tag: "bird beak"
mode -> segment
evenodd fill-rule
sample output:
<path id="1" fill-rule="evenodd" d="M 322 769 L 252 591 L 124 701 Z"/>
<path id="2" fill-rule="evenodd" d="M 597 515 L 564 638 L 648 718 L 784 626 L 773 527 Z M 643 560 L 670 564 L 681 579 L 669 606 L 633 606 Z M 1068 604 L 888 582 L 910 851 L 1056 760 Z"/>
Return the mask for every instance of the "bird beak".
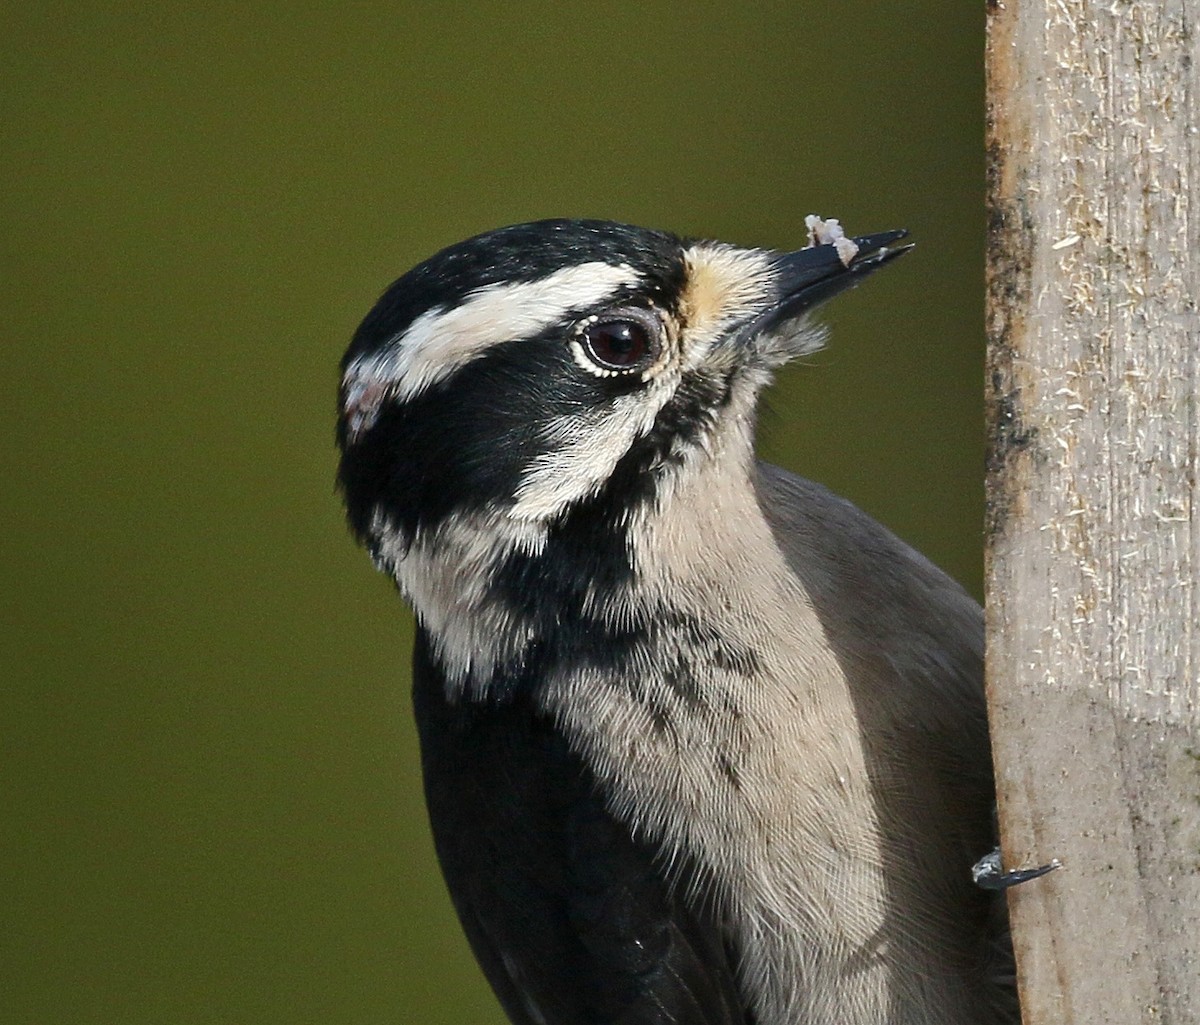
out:
<path id="1" fill-rule="evenodd" d="M 806 312 L 837 294 L 856 285 L 873 271 L 910 250 L 912 245 L 889 248 L 891 244 L 907 236 L 907 230 L 901 229 L 851 239 L 857 251 L 844 246 L 840 249 L 833 244 L 822 244 L 779 255 L 774 259 L 773 268 L 779 291 L 778 301 L 758 316 L 749 326 L 751 334 L 760 335 Z"/>

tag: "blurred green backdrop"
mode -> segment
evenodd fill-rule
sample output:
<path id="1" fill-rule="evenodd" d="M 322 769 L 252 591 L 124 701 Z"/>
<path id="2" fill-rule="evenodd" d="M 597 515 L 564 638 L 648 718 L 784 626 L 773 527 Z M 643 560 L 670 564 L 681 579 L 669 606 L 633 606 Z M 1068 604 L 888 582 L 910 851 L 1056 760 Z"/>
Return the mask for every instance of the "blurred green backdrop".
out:
<path id="1" fill-rule="evenodd" d="M 335 364 L 357 321 L 391 278 L 444 244 L 503 223 L 553 215 L 603 216 L 751 244 L 797 246 L 806 212 L 838 216 L 855 232 L 908 226 L 920 244 L 916 254 L 830 307 L 831 349 L 786 373 L 768 401 L 763 453 L 850 496 L 979 593 L 982 467 L 982 6 L 944 0 L 858 0 L 833 4 L 677 5 L 164 4 L 7 5 L 2 18 L 3 406 L 2 822 L 0 1020 L 7 1023 L 499 1023 L 500 1016 L 466 949 L 431 858 L 407 699 L 408 613 L 347 536 L 332 483 Z"/>

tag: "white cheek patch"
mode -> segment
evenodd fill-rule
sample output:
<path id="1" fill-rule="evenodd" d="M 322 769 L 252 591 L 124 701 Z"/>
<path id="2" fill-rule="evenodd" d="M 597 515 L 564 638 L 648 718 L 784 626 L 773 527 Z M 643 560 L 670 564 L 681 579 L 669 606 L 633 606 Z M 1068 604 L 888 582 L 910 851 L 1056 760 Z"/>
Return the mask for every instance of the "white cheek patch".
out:
<path id="1" fill-rule="evenodd" d="M 761 250 L 743 249 L 721 243 L 698 243 L 685 251 L 684 258 L 687 269 L 687 284 L 679 304 L 679 314 L 684 323 L 685 355 L 686 365 L 691 367 L 703 362 L 712 346 L 735 325 L 757 314 L 771 301 L 772 275 L 769 253 Z"/>
<path id="2" fill-rule="evenodd" d="M 560 418 L 550 426 L 547 436 L 552 449 L 537 458 L 523 475 L 509 516 L 520 520 L 543 521 L 553 518 L 569 506 L 598 492 L 611 475 L 618 462 L 636 440 L 650 430 L 658 413 L 674 393 L 676 374 L 662 374 L 648 387 L 618 398 L 611 406 Z"/>
<path id="3" fill-rule="evenodd" d="M 351 439 L 373 424 L 385 399 L 409 400 L 497 344 L 533 336 L 561 322 L 571 311 L 597 306 L 622 288 L 636 287 L 639 277 L 630 266 L 592 262 L 566 267 L 537 281 L 490 285 L 476 291 L 454 308 L 433 308 L 416 319 L 403 334 L 390 341 L 382 350 L 356 358 L 346 369 L 342 382 L 343 407 Z"/>

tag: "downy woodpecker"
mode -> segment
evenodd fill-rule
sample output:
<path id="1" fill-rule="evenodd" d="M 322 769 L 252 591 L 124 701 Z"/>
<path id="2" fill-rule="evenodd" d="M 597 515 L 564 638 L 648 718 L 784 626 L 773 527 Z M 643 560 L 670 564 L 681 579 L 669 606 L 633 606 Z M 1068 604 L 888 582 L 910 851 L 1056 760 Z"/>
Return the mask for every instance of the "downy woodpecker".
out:
<path id="1" fill-rule="evenodd" d="M 821 344 L 805 313 L 901 254 L 899 230 L 851 240 L 826 232 L 791 254 L 744 248 L 601 221 L 553 220 L 499 229 L 447 248 L 398 279 L 360 325 L 341 366 L 339 480 L 353 531 L 415 610 L 414 694 L 427 800 L 437 852 L 463 929 L 509 1017 L 518 1025 L 994 1025 L 1018 1020 L 1002 897 L 973 886 L 969 866 L 993 846 L 993 783 L 982 683 L 983 620 L 977 604 L 937 568 L 851 504 L 817 485 L 754 459 L 756 400 L 777 367 Z"/>

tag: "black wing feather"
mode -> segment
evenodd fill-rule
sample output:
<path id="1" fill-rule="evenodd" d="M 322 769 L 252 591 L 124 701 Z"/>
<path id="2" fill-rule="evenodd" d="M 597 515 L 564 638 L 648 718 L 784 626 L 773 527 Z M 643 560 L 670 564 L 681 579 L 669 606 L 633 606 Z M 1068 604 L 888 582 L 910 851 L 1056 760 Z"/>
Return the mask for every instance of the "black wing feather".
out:
<path id="1" fill-rule="evenodd" d="M 559 731 L 520 692 L 494 702 L 447 701 L 442 673 L 430 657 L 426 639 L 419 635 L 414 656 L 414 700 L 421 741 L 427 800 L 436 847 L 454 904 L 479 963 L 513 1023 L 525 1025 L 753 1025 L 738 992 L 731 961 L 716 921 L 686 901 L 686 879 L 668 887 L 653 847 L 636 839 L 628 827 L 607 812 L 588 768 Z"/>

